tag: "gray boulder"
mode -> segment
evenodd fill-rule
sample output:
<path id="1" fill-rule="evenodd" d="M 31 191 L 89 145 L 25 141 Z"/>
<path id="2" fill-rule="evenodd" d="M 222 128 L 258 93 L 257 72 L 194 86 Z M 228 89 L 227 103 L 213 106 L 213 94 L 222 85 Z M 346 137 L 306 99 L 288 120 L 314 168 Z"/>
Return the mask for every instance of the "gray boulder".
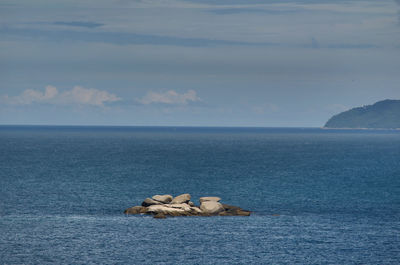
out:
<path id="1" fill-rule="evenodd" d="M 224 211 L 224 208 L 221 203 L 214 201 L 203 201 L 205 202 L 201 203 L 200 208 L 204 214 L 209 214 L 213 215 L 218 214 L 223 211 Z"/>
<path id="2" fill-rule="evenodd" d="M 171 202 L 171 204 L 175 204 L 188 203 L 190 201 L 191 197 L 191 195 L 189 194 L 182 194 L 174 198 Z"/>
<path id="3" fill-rule="evenodd" d="M 192 209 L 191 208 L 188 204 L 184 203 L 180 203 L 182 204 L 172 204 L 164 205 L 171 208 L 174 208 L 181 209 L 188 212 Z"/>
<path id="4" fill-rule="evenodd" d="M 153 205 L 159 205 L 163 204 L 163 203 L 156 201 L 150 198 L 146 198 L 142 203 L 141 205 L 144 207 L 147 207 Z"/>
<path id="5" fill-rule="evenodd" d="M 219 197 L 202 197 L 199 199 L 200 203 L 202 203 L 206 201 L 214 201 L 218 202 L 222 199 Z"/>
<path id="6" fill-rule="evenodd" d="M 154 214 L 162 213 L 162 214 L 166 215 L 175 216 L 179 216 L 186 215 L 186 211 L 185 210 L 180 208 L 176 208 L 168 207 L 169 206 L 165 204 L 163 205 L 152 205 L 147 208 L 147 213 Z"/>
<path id="7" fill-rule="evenodd" d="M 193 213 L 195 215 L 199 215 L 203 214 L 203 212 L 200 208 L 193 206 L 195 207 L 191 207 L 191 213 Z"/>
<path id="8" fill-rule="evenodd" d="M 154 200 L 159 202 L 164 203 L 166 204 L 171 202 L 173 198 L 171 195 L 155 195 L 151 198 Z"/>

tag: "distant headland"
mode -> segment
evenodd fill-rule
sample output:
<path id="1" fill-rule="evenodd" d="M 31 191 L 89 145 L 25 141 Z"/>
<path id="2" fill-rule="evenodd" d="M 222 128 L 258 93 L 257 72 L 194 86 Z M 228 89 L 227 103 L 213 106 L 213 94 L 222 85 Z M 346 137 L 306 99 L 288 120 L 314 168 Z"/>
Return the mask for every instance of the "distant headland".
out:
<path id="1" fill-rule="evenodd" d="M 368 129 L 400 129 L 400 100 L 388 100 L 379 101 L 372 105 L 368 105 L 351 109 L 347 111 L 338 114 L 331 117 L 325 125 L 324 128 L 344 128 L 359 129 L 363 128 Z"/>

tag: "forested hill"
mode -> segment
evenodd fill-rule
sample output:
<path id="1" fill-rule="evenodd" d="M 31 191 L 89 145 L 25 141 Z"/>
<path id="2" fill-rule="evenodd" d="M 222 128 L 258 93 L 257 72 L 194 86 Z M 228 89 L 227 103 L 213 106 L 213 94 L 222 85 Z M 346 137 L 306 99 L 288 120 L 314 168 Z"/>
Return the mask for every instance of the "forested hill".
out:
<path id="1" fill-rule="evenodd" d="M 372 128 L 376 129 L 381 128 L 387 128 L 389 129 L 400 128 L 400 100 L 384 100 L 376 103 L 372 105 L 354 108 L 350 110 L 340 113 L 334 116 L 328 120 L 324 127 L 327 128 Z"/>

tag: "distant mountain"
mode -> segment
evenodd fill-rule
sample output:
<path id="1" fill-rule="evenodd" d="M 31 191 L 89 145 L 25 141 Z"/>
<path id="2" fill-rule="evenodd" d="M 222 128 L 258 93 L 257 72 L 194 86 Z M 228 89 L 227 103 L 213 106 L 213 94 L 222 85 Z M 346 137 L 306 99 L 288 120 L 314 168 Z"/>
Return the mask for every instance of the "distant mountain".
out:
<path id="1" fill-rule="evenodd" d="M 381 128 L 385 128 L 389 129 L 400 128 L 400 100 L 383 100 L 371 105 L 360 107 L 354 108 L 350 110 L 340 113 L 334 116 L 328 120 L 324 127 L 327 128 L 372 128 L 376 129 Z"/>

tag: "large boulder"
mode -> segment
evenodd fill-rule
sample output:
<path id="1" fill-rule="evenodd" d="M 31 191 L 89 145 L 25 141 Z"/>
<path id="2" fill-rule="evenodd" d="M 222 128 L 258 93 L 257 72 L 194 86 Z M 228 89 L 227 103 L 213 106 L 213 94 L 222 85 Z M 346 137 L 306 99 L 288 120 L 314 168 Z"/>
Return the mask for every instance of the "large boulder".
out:
<path id="1" fill-rule="evenodd" d="M 147 208 L 147 213 L 154 214 L 156 214 L 161 213 L 165 215 L 178 216 L 185 215 L 186 211 L 180 208 L 176 208 L 168 207 L 168 205 L 164 205 L 166 204 L 162 205 L 152 205 L 148 207 Z"/>
<path id="2" fill-rule="evenodd" d="M 193 206 L 195 207 L 191 207 L 191 210 L 190 208 L 192 214 L 195 215 L 199 215 L 203 214 L 203 212 L 200 208 Z"/>
<path id="3" fill-rule="evenodd" d="M 164 205 L 171 208 L 176 208 L 181 209 L 185 211 L 189 211 L 188 212 L 192 209 L 191 208 L 188 204 L 184 203 L 180 203 L 182 204 L 172 204 Z"/>
<path id="4" fill-rule="evenodd" d="M 163 203 L 156 201 L 150 198 L 146 198 L 142 203 L 141 205 L 144 207 L 147 207 L 153 205 L 159 205 L 163 204 Z"/>
<path id="5" fill-rule="evenodd" d="M 219 197 L 202 197 L 199 199 L 200 203 L 202 203 L 206 201 L 214 201 L 218 202 L 222 199 Z"/>
<path id="6" fill-rule="evenodd" d="M 129 208 L 124 211 L 125 214 L 137 214 L 144 213 L 146 212 L 146 208 L 142 206 L 135 206 L 130 208 Z"/>
<path id="7" fill-rule="evenodd" d="M 214 201 L 203 201 L 205 202 L 201 203 L 200 208 L 205 214 L 215 215 L 225 210 L 221 203 Z"/>
<path id="8" fill-rule="evenodd" d="M 152 205 L 148 207 L 147 206 L 147 211 L 146 213 L 154 214 L 161 213 L 166 213 L 168 211 L 168 207 L 167 207 L 164 205 Z"/>
<path id="9" fill-rule="evenodd" d="M 191 197 L 191 195 L 189 194 L 182 194 L 174 198 L 171 202 L 171 204 L 175 204 L 188 203 L 190 201 Z"/>
<path id="10" fill-rule="evenodd" d="M 166 204 L 171 202 L 173 198 L 171 195 L 154 195 L 152 198 L 153 200 Z"/>

